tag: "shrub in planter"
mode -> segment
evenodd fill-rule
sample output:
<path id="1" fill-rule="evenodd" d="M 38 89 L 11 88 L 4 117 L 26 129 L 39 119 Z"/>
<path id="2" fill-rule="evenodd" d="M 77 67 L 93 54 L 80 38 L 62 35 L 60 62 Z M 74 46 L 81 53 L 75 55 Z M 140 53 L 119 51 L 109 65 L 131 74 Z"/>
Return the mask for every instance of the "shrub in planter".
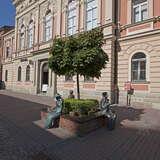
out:
<path id="1" fill-rule="evenodd" d="M 64 107 L 65 105 L 63 113 L 68 114 L 71 112 L 79 113 L 77 114 L 80 115 L 88 115 L 88 112 L 95 110 L 96 110 L 97 106 L 98 108 L 99 102 L 97 100 L 91 99 L 79 99 L 81 100 L 75 99 L 65 99 L 64 102 Z"/>

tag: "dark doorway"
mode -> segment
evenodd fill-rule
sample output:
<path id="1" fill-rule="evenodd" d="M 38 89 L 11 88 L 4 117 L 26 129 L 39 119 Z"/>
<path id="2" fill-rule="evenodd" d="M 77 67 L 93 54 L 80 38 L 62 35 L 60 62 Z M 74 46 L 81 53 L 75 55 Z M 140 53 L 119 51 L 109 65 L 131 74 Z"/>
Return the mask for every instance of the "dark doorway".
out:
<path id="1" fill-rule="evenodd" d="M 41 83 L 45 84 L 48 84 L 48 72 L 43 72 L 43 82 Z"/>
<path id="2" fill-rule="evenodd" d="M 48 65 L 49 64 L 45 63 L 42 68 L 42 90 L 43 92 L 47 92 L 47 90 L 49 82 L 49 70 Z"/>

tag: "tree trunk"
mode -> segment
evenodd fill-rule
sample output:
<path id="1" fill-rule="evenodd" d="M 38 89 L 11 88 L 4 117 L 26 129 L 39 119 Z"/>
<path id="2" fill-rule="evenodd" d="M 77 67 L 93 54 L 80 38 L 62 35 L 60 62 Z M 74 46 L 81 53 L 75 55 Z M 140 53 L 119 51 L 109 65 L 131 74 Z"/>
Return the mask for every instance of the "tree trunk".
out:
<path id="1" fill-rule="evenodd" d="M 79 80 L 79 74 L 77 72 L 77 99 L 80 99 L 80 93 Z"/>
<path id="2" fill-rule="evenodd" d="M 54 94 L 53 92 L 54 96 L 54 98 L 57 93 L 57 74 L 54 73 Z M 53 73 L 53 72 L 52 71 L 52 73 Z"/>

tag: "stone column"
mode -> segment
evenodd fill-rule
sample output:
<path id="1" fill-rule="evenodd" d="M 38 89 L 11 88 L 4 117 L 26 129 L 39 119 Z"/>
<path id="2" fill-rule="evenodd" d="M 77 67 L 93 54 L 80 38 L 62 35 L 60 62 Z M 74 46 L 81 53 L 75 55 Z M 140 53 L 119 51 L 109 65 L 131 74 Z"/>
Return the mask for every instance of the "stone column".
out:
<path id="1" fill-rule="evenodd" d="M 18 37 L 18 19 L 16 17 L 15 20 L 16 21 L 15 24 L 15 52 L 19 51 L 18 50 L 18 42 L 19 44 Z"/>
<path id="2" fill-rule="evenodd" d="M 86 11 L 85 10 L 86 6 L 86 2 L 85 1 L 81 1 L 80 4 L 80 31 L 84 31 L 85 27 Z"/>
<path id="3" fill-rule="evenodd" d="M 153 13 L 153 12 L 154 8 L 153 10 L 154 6 L 153 7 L 154 3 L 153 1 L 155 0 L 149 0 L 148 3 L 148 17 L 151 18 L 152 18 L 154 14 Z"/>
<path id="4" fill-rule="evenodd" d="M 67 33 L 66 28 L 67 30 L 67 7 L 65 6 L 62 10 L 62 22 L 61 20 L 62 23 L 61 25 L 62 29 L 62 36 L 65 36 Z"/>
<path id="5" fill-rule="evenodd" d="M 62 4 L 62 0 L 58 0 L 57 3 L 57 16 L 56 14 L 57 18 L 57 28 L 56 26 L 57 30 L 56 32 L 57 36 L 59 36 L 61 35 L 61 16 L 62 6 L 61 8 Z"/>
<path id="6" fill-rule="evenodd" d="M 97 13 L 98 11 L 97 15 L 98 15 L 97 21 L 97 25 L 100 26 L 101 24 L 101 19 L 102 13 L 102 9 L 101 4 L 102 6 L 102 1 L 100 0 L 96 0 L 97 6 L 98 6 Z"/>
<path id="7" fill-rule="evenodd" d="M 105 12 L 106 10 L 105 15 L 105 24 L 112 22 L 113 17 L 112 19 L 113 16 L 112 13 L 113 15 L 113 4 L 112 0 L 106 0 L 105 5 L 106 5 L 105 8 Z"/>
<path id="8" fill-rule="evenodd" d="M 27 49 L 28 38 L 27 40 L 28 36 L 28 27 L 24 27 L 24 49 Z"/>
<path id="9" fill-rule="evenodd" d="M 132 0 L 128 0 L 127 9 L 127 23 L 130 24 L 132 23 Z"/>
<path id="10" fill-rule="evenodd" d="M 40 37 L 40 26 L 41 28 L 40 23 L 41 22 L 40 15 L 40 6 L 39 3 L 37 9 L 38 7 L 38 11 L 36 12 L 38 12 L 37 25 L 38 25 L 35 33 L 36 33 L 37 37 L 35 38 L 37 39 L 36 42 L 37 46 L 38 45 L 37 49 L 39 49 Z"/>
<path id="11" fill-rule="evenodd" d="M 53 70 L 49 69 L 49 78 L 48 76 L 49 80 L 49 86 L 51 89 L 52 85 L 52 71 Z"/>
<path id="12" fill-rule="evenodd" d="M 36 60 L 34 63 L 34 78 L 33 83 L 34 81 L 33 85 L 36 86 L 37 78 L 37 69 L 38 65 L 37 67 L 38 62 Z"/>
<path id="13" fill-rule="evenodd" d="M 35 37 L 36 33 L 35 35 L 36 31 L 35 22 L 33 24 L 33 42 L 32 46 L 34 49 L 35 43 L 35 39 L 36 41 Z"/>
<path id="14" fill-rule="evenodd" d="M 76 4 L 76 17 L 77 15 L 76 20 L 76 33 L 80 32 L 79 31 L 80 17 L 80 4 L 79 0 Z"/>
<path id="15" fill-rule="evenodd" d="M 36 59 L 34 66 L 34 84 L 36 92 L 37 93 L 41 92 L 40 91 L 40 62 L 37 60 Z"/>

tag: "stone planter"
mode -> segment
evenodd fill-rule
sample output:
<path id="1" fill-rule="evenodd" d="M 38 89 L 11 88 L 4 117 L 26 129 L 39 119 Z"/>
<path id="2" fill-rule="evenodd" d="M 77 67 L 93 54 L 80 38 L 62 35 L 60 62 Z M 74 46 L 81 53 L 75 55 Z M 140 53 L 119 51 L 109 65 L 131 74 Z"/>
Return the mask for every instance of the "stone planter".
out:
<path id="1" fill-rule="evenodd" d="M 73 117 L 69 115 L 63 115 L 62 117 L 61 115 L 60 122 L 60 127 L 65 129 L 69 131 L 73 134 L 75 134 L 79 136 L 82 136 L 99 128 L 106 126 L 106 120 L 104 116 L 102 115 L 96 115 L 81 117 Z"/>

